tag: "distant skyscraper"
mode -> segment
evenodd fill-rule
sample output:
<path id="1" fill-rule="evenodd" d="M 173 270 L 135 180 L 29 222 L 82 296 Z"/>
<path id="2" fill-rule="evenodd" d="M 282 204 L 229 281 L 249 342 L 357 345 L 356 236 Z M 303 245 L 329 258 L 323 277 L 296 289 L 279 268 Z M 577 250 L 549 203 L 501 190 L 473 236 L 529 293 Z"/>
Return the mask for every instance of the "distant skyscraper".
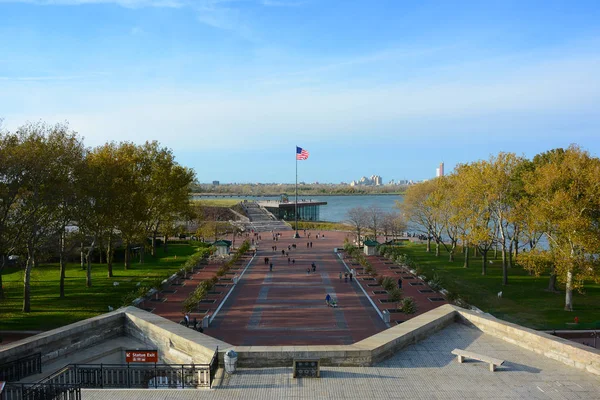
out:
<path id="1" fill-rule="evenodd" d="M 444 176 L 444 163 L 442 162 L 436 170 L 436 177 L 439 177 Z"/>

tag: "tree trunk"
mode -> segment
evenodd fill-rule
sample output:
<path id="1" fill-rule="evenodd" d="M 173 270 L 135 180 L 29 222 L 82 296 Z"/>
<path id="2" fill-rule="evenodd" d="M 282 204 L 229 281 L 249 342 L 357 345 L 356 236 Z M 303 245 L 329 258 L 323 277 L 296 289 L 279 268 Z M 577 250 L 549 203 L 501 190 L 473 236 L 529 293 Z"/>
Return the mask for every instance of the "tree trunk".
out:
<path id="1" fill-rule="evenodd" d="M 112 260 L 113 256 L 112 239 L 112 233 L 113 232 L 109 233 L 107 246 L 106 253 L 106 259 L 107 263 L 108 275 L 109 278 L 113 277 L 113 267 Z"/>
<path id="2" fill-rule="evenodd" d="M 94 238 L 90 246 L 86 256 L 87 269 L 86 272 L 86 287 L 91 287 L 92 285 L 91 267 L 92 259 L 91 259 L 95 245 L 96 241 L 96 238 Z"/>
<path id="3" fill-rule="evenodd" d="M 513 256 L 514 242 L 514 238 L 510 240 L 508 251 L 508 257 L 507 261 L 508 263 L 508 268 L 512 268 L 513 264 Z"/>
<path id="4" fill-rule="evenodd" d="M 124 270 L 128 270 L 130 266 L 130 254 L 129 243 L 127 240 L 125 243 L 124 266 Z"/>
<path id="5" fill-rule="evenodd" d="M 155 229 L 152 233 L 151 253 L 151 254 L 154 258 L 156 256 L 157 238 L 157 230 Z M 157 224 L 157 228 L 158 230 L 158 226 Z"/>
<path id="6" fill-rule="evenodd" d="M 430 235 L 427 236 L 427 241 L 426 252 L 431 252 L 431 242 Z"/>
<path id="7" fill-rule="evenodd" d="M 145 256 L 145 246 L 142 244 L 140 248 L 140 256 L 139 260 L 140 264 L 144 264 Z"/>
<path id="8" fill-rule="evenodd" d="M 497 245 L 495 245 L 494 248 L 494 260 L 498 259 L 497 258 L 497 256 L 498 250 Z"/>
<path id="9" fill-rule="evenodd" d="M 484 250 L 481 250 L 482 256 L 482 275 L 486 275 L 487 267 L 487 256 L 488 250 L 482 251 Z"/>
<path id="10" fill-rule="evenodd" d="M 553 266 L 550 273 L 550 276 L 547 291 L 554 292 L 556 293 L 558 291 L 556 287 L 557 275 L 556 277 L 555 271 Z"/>
<path id="11" fill-rule="evenodd" d="M 64 287 L 65 285 L 65 271 L 66 267 L 65 256 L 65 232 L 64 229 L 61 233 L 60 239 L 59 262 L 60 277 L 59 288 L 59 297 L 64 299 L 65 295 Z"/>
<path id="12" fill-rule="evenodd" d="M 80 253 L 81 269 L 84 270 L 86 269 L 85 262 L 84 244 L 82 240 L 80 248 Z"/>
<path id="13" fill-rule="evenodd" d="M 440 246 L 439 241 L 436 241 L 435 256 L 438 257 L 439 257 L 440 253 Z"/>
<path id="14" fill-rule="evenodd" d="M 23 303 L 23 307 L 22 311 L 28 313 L 31 311 L 30 292 L 30 283 L 31 271 L 33 267 L 34 261 L 34 255 L 31 249 L 28 249 L 28 257 L 25 270 L 24 277 L 24 286 Z"/>
<path id="15" fill-rule="evenodd" d="M 463 267 L 465 268 L 469 268 L 469 249 L 467 244 L 466 250 L 464 256 L 464 263 Z"/>
<path id="16" fill-rule="evenodd" d="M 449 253 L 449 262 L 454 262 L 454 251 L 452 248 Z"/>
<path id="17" fill-rule="evenodd" d="M 503 277 L 502 282 L 503 286 L 508 285 L 508 269 L 507 256 L 506 245 L 505 240 L 503 240 L 502 247 L 502 263 Z"/>
<path id="18" fill-rule="evenodd" d="M 5 267 L 7 258 L 7 256 L 3 254 L 2 256 L 1 254 L 0 273 L 0 299 L 4 299 L 5 298 L 3 286 L 2 277 L 2 272 Z"/>
<path id="19" fill-rule="evenodd" d="M 163 251 L 165 255 L 167 254 L 168 250 L 168 246 L 167 239 L 168 241 L 168 236 L 166 233 L 164 236 Z"/>
<path id="20" fill-rule="evenodd" d="M 570 269 L 567 273 L 566 287 L 565 294 L 565 305 L 564 310 L 567 311 L 573 311 L 572 297 L 573 287 L 573 274 L 571 270 Z"/>

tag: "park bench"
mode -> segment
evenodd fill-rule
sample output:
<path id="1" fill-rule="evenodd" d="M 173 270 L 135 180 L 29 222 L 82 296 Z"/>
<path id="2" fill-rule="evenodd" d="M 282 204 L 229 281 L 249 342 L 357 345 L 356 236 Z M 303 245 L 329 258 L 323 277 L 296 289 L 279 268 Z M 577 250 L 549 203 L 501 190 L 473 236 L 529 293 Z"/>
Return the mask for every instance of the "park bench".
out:
<path id="1" fill-rule="evenodd" d="M 293 359 L 293 378 L 304 377 L 311 377 L 320 378 L 320 359 Z"/>
<path id="2" fill-rule="evenodd" d="M 501 365 L 506 361 L 486 356 L 471 352 L 459 349 L 454 349 L 451 353 L 457 356 L 457 361 L 462 364 L 464 358 L 468 358 L 477 360 L 489 363 L 490 371 L 494 372 L 496 369 L 496 367 Z"/>

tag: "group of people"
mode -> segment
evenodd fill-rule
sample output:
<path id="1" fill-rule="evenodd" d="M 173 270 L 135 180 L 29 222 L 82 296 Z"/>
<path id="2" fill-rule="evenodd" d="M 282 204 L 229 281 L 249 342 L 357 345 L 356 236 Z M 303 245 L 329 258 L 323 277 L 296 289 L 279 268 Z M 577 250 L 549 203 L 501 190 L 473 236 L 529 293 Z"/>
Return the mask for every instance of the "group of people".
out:
<path id="1" fill-rule="evenodd" d="M 193 321 L 190 321 L 190 315 L 186 313 L 183 320 L 179 323 L 187 327 L 202 333 L 203 331 L 202 324 L 198 321 L 196 317 L 193 318 Z"/>

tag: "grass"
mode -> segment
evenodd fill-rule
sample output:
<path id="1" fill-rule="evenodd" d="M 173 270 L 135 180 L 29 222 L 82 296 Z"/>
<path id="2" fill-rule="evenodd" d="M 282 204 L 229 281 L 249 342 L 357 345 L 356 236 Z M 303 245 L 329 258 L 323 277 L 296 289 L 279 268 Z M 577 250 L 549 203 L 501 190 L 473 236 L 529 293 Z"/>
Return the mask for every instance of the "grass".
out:
<path id="1" fill-rule="evenodd" d="M 448 254 L 441 248 L 440 256 L 436 257 L 432 246 L 432 253 L 426 253 L 426 245 L 408 244 L 402 247 L 406 254 L 415 261 L 430 279 L 435 272 L 442 280 L 443 287 L 458 295 L 469 303 L 504 320 L 536 329 L 549 330 L 553 329 L 600 328 L 600 285 L 592 282 L 587 282 L 583 293 L 573 292 L 573 312 L 564 311 L 564 285 L 559 286 L 560 293 L 553 293 L 545 291 L 548 285 L 548 274 L 537 277 L 531 276 L 519 266 L 509 269 L 508 286 L 502 286 L 502 264 L 499 251 L 498 259 L 494 259 L 493 252 L 488 253 L 494 264 L 488 264 L 486 276 L 481 276 L 481 258 L 470 257 L 470 265 L 468 269 L 463 268 L 464 256 L 460 254 L 456 255 L 453 263 L 448 262 Z M 579 319 L 579 326 L 565 325 L 573 322 L 576 315 Z M 497 296 L 499 291 L 503 292 L 502 299 Z"/>
<path id="2" fill-rule="evenodd" d="M 165 255 L 159 248 L 155 258 L 147 254 L 145 264 L 133 262 L 130 269 L 124 270 L 123 263 L 113 264 L 114 277 L 108 278 L 106 264 L 92 264 L 92 287 L 88 288 L 84 285 L 86 274 L 79 264 L 68 264 L 65 281 L 65 299 L 59 299 L 59 271 L 58 264 L 43 264 L 31 271 L 31 313 L 22 313 L 24 269 L 20 268 L 5 268 L 2 275 L 6 298 L 0 301 L 0 330 L 48 330 L 108 312 L 108 306 L 119 308 L 126 294 L 136 289 L 137 283 L 147 281 L 152 282 L 157 278 L 164 278 L 179 270 L 188 257 L 196 252 L 196 248 L 187 244 L 170 244 L 169 253 Z M 119 282 L 119 286 L 114 286 L 113 282 Z"/>
<path id="3" fill-rule="evenodd" d="M 241 201 L 238 199 L 194 199 L 193 202 L 195 202 L 205 206 L 214 207 L 231 207 L 239 203 Z"/>

